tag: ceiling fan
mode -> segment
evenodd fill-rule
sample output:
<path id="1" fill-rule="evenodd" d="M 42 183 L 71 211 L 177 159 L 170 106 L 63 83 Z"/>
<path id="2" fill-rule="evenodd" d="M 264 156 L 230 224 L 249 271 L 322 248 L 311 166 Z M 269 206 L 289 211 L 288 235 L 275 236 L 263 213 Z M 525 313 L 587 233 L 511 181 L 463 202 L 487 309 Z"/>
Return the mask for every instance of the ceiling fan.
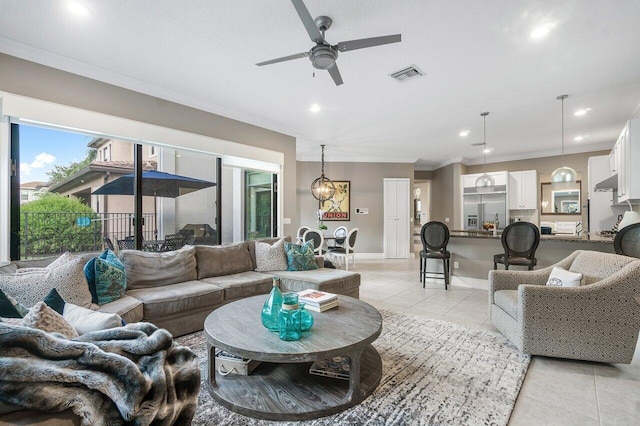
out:
<path id="1" fill-rule="evenodd" d="M 327 70 L 334 81 L 336 85 L 342 85 L 343 81 L 337 66 L 336 61 L 339 52 L 344 52 L 381 45 L 399 42 L 401 41 L 401 34 L 376 37 L 339 42 L 335 45 L 331 45 L 325 41 L 325 31 L 329 29 L 332 23 L 332 19 L 326 16 L 318 16 L 314 21 L 302 0 L 291 0 L 301 20 L 311 39 L 316 45 L 310 49 L 310 51 L 287 56 L 262 62 L 255 64 L 258 66 L 262 66 L 290 60 L 308 57 L 316 69 Z"/>

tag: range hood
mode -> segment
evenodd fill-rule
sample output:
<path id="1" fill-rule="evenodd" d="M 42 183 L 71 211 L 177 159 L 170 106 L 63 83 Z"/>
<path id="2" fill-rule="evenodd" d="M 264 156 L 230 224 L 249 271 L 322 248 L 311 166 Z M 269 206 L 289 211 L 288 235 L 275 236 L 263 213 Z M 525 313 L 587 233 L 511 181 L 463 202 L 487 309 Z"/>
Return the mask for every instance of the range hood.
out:
<path id="1" fill-rule="evenodd" d="M 594 186 L 594 192 L 605 192 L 615 190 L 617 190 L 618 186 L 618 175 L 616 174 L 598 183 Z"/>

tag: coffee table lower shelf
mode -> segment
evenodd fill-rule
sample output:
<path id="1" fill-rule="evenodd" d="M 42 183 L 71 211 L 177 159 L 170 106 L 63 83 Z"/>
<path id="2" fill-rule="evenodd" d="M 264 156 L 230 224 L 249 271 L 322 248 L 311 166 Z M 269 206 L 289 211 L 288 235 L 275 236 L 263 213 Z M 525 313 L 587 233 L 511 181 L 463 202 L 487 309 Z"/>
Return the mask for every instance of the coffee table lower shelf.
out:
<path id="1" fill-rule="evenodd" d="M 208 380 L 209 391 L 214 399 L 222 405 L 238 413 L 252 417 L 269 420 L 303 420 L 321 417 L 340 412 L 361 402 L 374 391 L 380 382 L 382 374 L 382 361 L 377 351 L 369 344 L 362 353 L 360 369 L 360 392 L 348 400 L 349 381 L 309 374 L 310 362 L 285 364 L 264 362 L 248 376 L 232 375 L 223 376 L 216 373 L 214 385 Z"/>

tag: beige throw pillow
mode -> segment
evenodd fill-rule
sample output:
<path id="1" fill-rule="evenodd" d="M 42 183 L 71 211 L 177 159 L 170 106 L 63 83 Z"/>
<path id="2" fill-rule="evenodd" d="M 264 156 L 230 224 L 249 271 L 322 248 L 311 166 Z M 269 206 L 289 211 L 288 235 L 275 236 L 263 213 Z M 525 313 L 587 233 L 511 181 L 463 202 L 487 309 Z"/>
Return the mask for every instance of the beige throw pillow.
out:
<path id="1" fill-rule="evenodd" d="M 257 241 L 255 244 L 255 253 L 257 266 L 255 270 L 259 272 L 278 271 L 285 271 L 288 267 L 287 259 L 284 247 L 285 239 L 280 239 L 272 245 L 262 242 Z"/>
<path id="2" fill-rule="evenodd" d="M 49 307 L 43 302 L 39 302 L 29 310 L 29 312 L 22 320 L 22 325 L 27 327 L 36 328 L 48 332 L 56 332 L 61 334 L 70 339 L 73 338 L 78 337 L 78 334 L 73 326 L 72 326 L 59 314 Z"/>
<path id="3" fill-rule="evenodd" d="M 6 294 L 10 295 L 24 305 L 30 307 L 43 300 L 52 288 L 56 288 L 59 294 L 64 300 L 89 309 L 91 302 L 91 294 L 83 271 L 84 260 L 77 256 L 66 253 L 46 268 L 30 268 L 26 271 L 12 275 L 0 275 L 0 287 Z"/>

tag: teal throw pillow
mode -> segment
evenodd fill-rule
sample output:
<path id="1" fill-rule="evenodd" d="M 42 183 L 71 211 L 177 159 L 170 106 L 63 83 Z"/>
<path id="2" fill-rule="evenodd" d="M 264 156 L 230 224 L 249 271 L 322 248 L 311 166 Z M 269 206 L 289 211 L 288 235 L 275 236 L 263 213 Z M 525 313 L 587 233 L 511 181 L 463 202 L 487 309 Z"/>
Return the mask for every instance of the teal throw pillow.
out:
<path id="1" fill-rule="evenodd" d="M 7 318 L 22 318 L 28 313 L 28 309 L 23 306 L 12 297 L 5 294 L 0 288 L 0 317 Z"/>
<path id="2" fill-rule="evenodd" d="M 294 243 L 285 242 L 285 250 L 287 258 L 288 267 L 287 271 L 301 271 L 318 269 L 315 259 L 314 247 L 312 239 L 302 245 L 298 245 Z"/>
<path id="3" fill-rule="evenodd" d="M 126 289 L 126 280 L 125 267 L 113 251 L 106 249 L 100 256 L 92 258 L 84 267 L 84 271 L 92 297 L 92 302 L 101 305 L 111 302 L 120 298 L 124 293 Z"/>
<path id="4" fill-rule="evenodd" d="M 126 288 L 126 280 L 125 267 L 112 250 L 106 250 L 102 255 L 95 259 L 94 269 L 95 273 L 95 288 L 98 302 L 97 303 L 101 305 L 117 300 L 124 295 Z"/>

